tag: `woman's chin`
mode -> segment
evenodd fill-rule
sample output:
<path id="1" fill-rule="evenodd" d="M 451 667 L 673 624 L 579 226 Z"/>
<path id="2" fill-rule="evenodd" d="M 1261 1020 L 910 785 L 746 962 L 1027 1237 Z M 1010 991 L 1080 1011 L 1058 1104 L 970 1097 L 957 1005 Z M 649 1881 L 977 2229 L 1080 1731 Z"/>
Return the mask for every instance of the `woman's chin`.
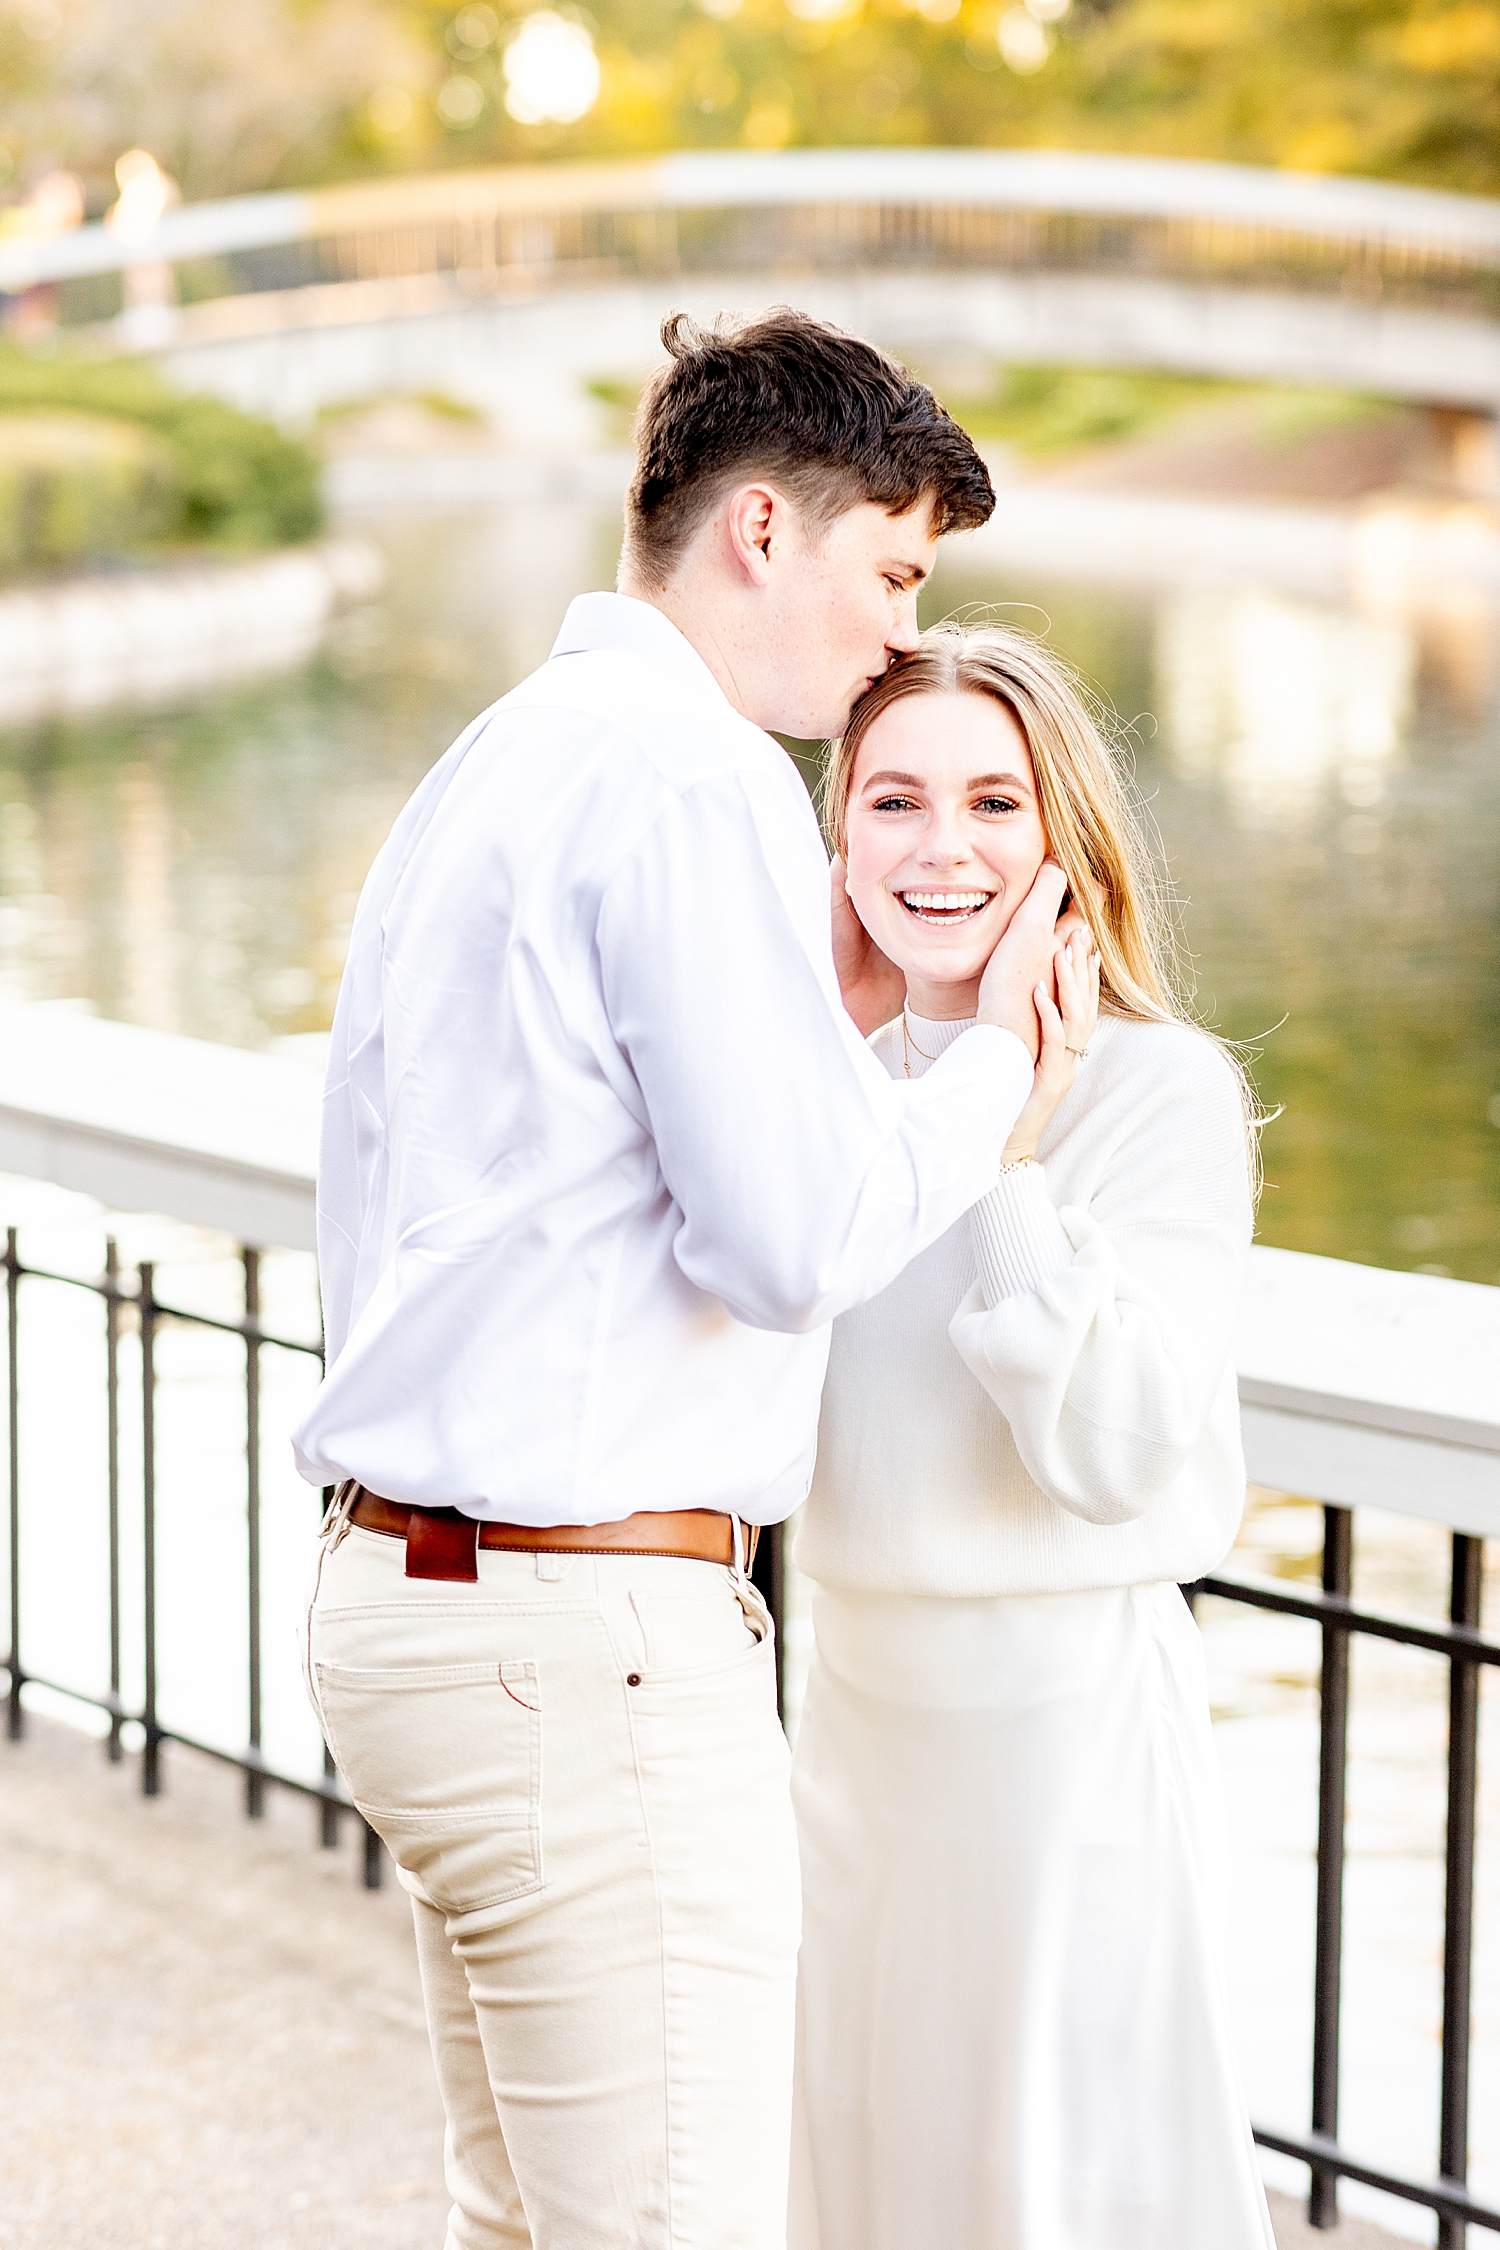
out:
<path id="1" fill-rule="evenodd" d="M 930 962 L 912 963 L 905 967 L 908 990 L 908 1004 L 914 1014 L 928 1016 L 936 1020 L 945 1020 L 974 1015 L 977 1011 L 982 964 L 965 971 L 953 971 Z"/>
<path id="2" fill-rule="evenodd" d="M 925 953 L 912 949 L 907 960 L 901 964 L 907 975 L 934 988 L 958 988 L 976 984 L 982 975 L 989 955 L 977 960 L 969 957 L 957 958 L 935 947 L 932 952 Z"/>

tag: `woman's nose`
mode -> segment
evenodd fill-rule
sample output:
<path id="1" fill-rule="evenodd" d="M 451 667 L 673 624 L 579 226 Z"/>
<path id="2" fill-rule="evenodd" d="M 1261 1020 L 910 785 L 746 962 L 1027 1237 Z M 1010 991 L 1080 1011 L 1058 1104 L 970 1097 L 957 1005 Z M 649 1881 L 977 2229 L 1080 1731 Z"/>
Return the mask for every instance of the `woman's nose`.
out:
<path id="1" fill-rule="evenodd" d="M 968 842 L 957 822 L 940 818 L 933 822 L 924 838 L 919 856 L 923 865 L 935 868 L 948 868 L 961 863 L 970 856 Z"/>

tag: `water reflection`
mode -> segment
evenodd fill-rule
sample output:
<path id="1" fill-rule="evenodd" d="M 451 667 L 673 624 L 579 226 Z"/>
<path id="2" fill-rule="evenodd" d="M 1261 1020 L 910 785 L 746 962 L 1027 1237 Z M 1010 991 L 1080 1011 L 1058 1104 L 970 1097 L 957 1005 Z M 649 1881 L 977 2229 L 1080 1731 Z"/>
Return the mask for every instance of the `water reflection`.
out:
<path id="1" fill-rule="evenodd" d="M 1208 1019 L 1253 1046 L 1262 1094 L 1285 1112 L 1268 1133 L 1263 1238 L 1290 1247 L 1500 1282 L 1500 1063 L 1500 747 L 1496 723 L 1494 606 L 1457 590 L 1405 611 L 1374 585 L 1357 608 L 1322 607 L 1256 587 L 1141 590 L 1020 580 L 958 561 L 939 569 L 927 613 L 978 603 L 1048 632 L 1112 704 L 1135 747 L 1138 777 L 1167 848 Z M 619 524 L 610 510 L 552 501 L 366 523 L 391 560 L 382 602 L 345 620 L 326 653 L 294 675 L 153 713 L 89 714 L 0 735 L 0 989 L 32 997 L 82 997 L 110 1015 L 251 1046 L 327 1026 L 358 886 L 401 800 L 467 720 L 544 656 L 571 593 L 611 582 Z"/>
<path id="2" fill-rule="evenodd" d="M 1162 600 L 1155 633 L 1156 696 L 1164 750 L 1187 780 L 1206 780 L 1218 774 L 1240 817 L 1291 827 L 1307 816 L 1331 778 L 1351 808 L 1377 806 L 1386 793 L 1385 769 L 1401 750 L 1409 728 L 1417 662 L 1416 638 L 1409 627 L 1302 603 L 1256 589 L 1174 593 Z M 1374 848 L 1369 825 L 1359 830 L 1359 849 Z"/>
<path id="3" fill-rule="evenodd" d="M 1496 612 L 1466 594 L 1402 615 L 1390 608 L 1333 609 L 1253 588 L 1130 593 L 948 575 L 936 589 L 939 600 L 997 603 L 1020 622 L 1041 625 L 1111 700 L 1135 752 L 1136 775 L 1167 851 L 1205 1018 L 1249 1047 L 1263 1100 L 1283 1113 L 1267 1132 L 1261 1239 L 1286 1247 L 1498 1283 L 1500 1276 L 1500 839 L 1500 733 L 1494 677 Z"/>

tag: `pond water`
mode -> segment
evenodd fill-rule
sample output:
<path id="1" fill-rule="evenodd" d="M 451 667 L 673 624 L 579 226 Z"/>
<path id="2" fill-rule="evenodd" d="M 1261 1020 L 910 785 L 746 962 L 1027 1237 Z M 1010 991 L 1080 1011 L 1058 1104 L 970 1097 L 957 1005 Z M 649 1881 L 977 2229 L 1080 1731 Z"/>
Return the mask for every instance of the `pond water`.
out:
<path id="1" fill-rule="evenodd" d="M 1262 1239 L 1298 1249 L 1500 1283 L 1500 719 L 1494 607 L 1455 599 L 1427 616 L 1323 606 L 1253 584 L 1140 588 L 999 578 L 956 549 L 934 580 L 925 613 L 981 603 L 1051 635 L 1128 727 L 1137 773 L 1168 855 L 1205 1018 L 1251 1047 L 1260 1094 L 1283 1113 L 1267 1132 Z M 364 522 L 391 565 L 381 603 L 348 617 L 325 653 L 292 675 L 156 711 L 92 714 L 0 734 L 0 988 L 22 997 L 81 998 L 107 1015 L 252 1047 L 328 1025 L 354 902 L 366 867 L 409 788 L 473 713 L 543 658 L 571 593 L 611 582 L 619 525 L 610 509 L 551 501 L 457 515 L 408 515 Z"/>

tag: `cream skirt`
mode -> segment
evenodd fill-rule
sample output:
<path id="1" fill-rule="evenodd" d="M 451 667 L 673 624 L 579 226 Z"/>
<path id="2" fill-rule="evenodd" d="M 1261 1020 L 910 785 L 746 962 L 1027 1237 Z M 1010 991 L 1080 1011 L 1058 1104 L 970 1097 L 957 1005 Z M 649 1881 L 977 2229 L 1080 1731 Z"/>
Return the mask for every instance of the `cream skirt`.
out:
<path id="1" fill-rule="evenodd" d="M 1225 1839 L 1199 1634 L 1175 1584 L 1047 1596 L 960 1600 L 817 1591 L 817 1647 L 793 1770 L 805 1893 L 790 2250 L 1275 2250 L 1231 2045 L 1217 1957 L 1226 1892 Z"/>

